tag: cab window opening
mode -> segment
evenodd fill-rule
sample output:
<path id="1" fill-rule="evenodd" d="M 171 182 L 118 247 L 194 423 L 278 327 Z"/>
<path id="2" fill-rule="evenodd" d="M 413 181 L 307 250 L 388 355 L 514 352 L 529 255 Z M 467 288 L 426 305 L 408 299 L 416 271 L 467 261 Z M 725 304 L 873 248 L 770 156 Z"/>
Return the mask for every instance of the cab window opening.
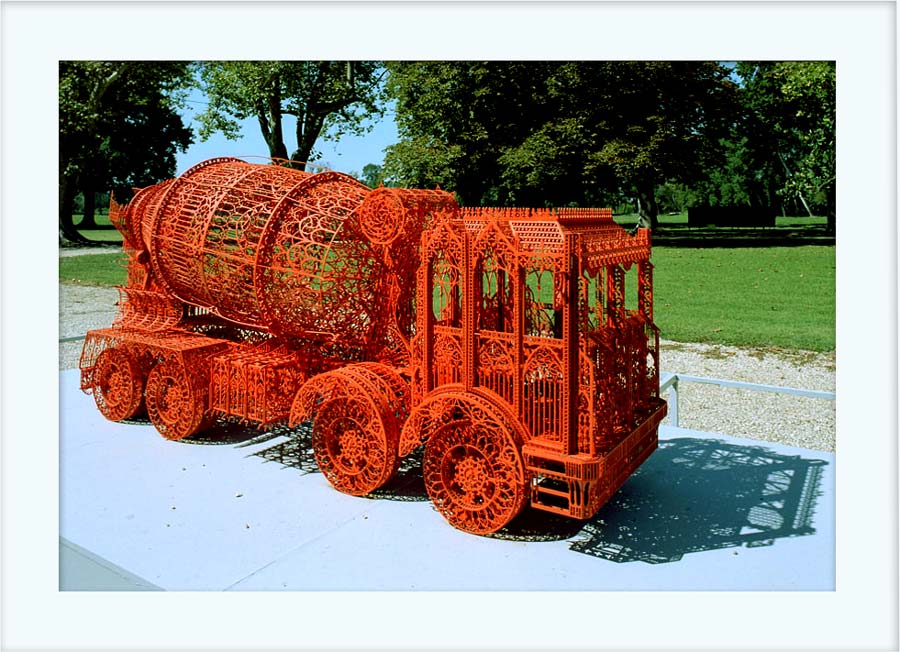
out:
<path id="1" fill-rule="evenodd" d="M 555 275 L 552 270 L 544 269 L 532 269 L 526 275 L 526 296 L 525 335 L 558 339 L 562 339 L 563 331 L 562 327 L 563 311 L 559 297 L 561 289 L 557 287 Z"/>
<path id="2" fill-rule="evenodd" d="M 476 287 L 480 289 L 481 296 L 478 302 L 478 309 L 476 328 L 480 330 L 487 330 L 501 332 L 513 332 L 514 310 L 511 275 L 501 256 L 489 249 L 484 252 L 476 269 L 476 278 L 480 277 L 480 282 L 476 281 Z"/>
<path id="3" fill-rule="evenodd" d="M 436 325 L 457 328 L 461 327 L 462 301 L 460 283 L 460 269 L 451 258 L 442 252 L 438 252 L 432 260 L 432 311 Z"/>

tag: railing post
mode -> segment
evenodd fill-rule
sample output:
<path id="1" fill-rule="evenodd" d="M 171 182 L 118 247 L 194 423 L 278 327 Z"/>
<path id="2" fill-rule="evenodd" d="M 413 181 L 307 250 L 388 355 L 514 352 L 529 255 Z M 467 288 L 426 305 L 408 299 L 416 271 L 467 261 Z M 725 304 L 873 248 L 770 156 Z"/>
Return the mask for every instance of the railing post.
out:
<path id="1" fill-rule="evenodd" d="M 668 401 L 669 405 L 669 414 L 671 418 L 671 425 L 675 427 L 679 427 L 679 415 L 678 404 L 679 400 L 678 391 L 678 377 L 676 374 L 669 387 L 669 397 Z"/>

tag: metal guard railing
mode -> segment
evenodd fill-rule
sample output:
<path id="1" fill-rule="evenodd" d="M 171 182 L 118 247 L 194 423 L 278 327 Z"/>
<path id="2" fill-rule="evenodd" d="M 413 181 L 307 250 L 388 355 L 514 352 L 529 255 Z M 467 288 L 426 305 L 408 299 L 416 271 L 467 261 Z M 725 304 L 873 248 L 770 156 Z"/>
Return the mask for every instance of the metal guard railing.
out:
<path id="1" fill-rule="evenodd" d="M 677 373 L 661 372 L 660 377 L 660 397 L 668 389 L 669 416 L 671 420 L 671 425 L 679 428 L 679 399 L 678 390 L 680 382 L 689 382 L 714 385 L 732 388 L 785 394 L 832 401 L 836 400 L 836 394 L 832 392 L 778 386 L 697 376 Z"/>

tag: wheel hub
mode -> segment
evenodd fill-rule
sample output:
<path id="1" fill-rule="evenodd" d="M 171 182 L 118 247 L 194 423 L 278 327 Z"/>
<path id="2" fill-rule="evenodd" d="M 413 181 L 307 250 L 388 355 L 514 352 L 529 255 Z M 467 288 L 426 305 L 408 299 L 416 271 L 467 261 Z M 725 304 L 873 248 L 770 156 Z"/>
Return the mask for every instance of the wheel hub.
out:
<path id="1" fill-rule="evenodd" d="M 459 446 L 449 450 L 446 459 L 446 475 L 450 481 L 449 486 L 455 489 L 454 494 L 455 499 L 469 509 L 476 509 L 484 506 L 489 502 L 493 488 L 492 471 L 490 465 L 481 451 L 470 446 Z"/>
<path id="2" fill-rule="evenodd" d="M 367 451 L 367 447 L 364 438 L 360 436 L 358 428 L 352 426 L 339 435 L 340 456 L 343 462 L 348 465 L 354 467 L 361 466 Z"/>
<path id="3" fill-rule="evenodd" d="M 159 410 L 163 417 L 168 421 L 174 421 L 178 419 L 184 400 L 181 389 L 173 379 L 167 378 L 161 387 L 159 399 Z"/>
<path id="4" fill-rule="evenodd" d="M 111 369 L 107 384 L 103 391 L 106 401 L 111 405 L 118 405 L 126 400 L 126 392 L 131 392 L 132 382 L 131 376 L 117 366 Z"/>

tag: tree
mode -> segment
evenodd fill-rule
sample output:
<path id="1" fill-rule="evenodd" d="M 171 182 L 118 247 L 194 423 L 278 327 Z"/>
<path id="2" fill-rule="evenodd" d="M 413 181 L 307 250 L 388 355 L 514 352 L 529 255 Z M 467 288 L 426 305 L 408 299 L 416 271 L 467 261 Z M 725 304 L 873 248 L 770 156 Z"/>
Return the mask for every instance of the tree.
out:
<path id="1" fill-rule="evenodd" d="M 657 212 L 655 187 L 668 180 L 692 181 L 701 173 L 703 161 L 716 155 L 717 136 L 724 132 L 735 86 L 724 67 L 712 62 L 463 62 L 392 64 L 388 88 L 397 101 L 398 128 L 402 141 L 388 151 L 385 166 L 391 175 L 415 182 L 440 179 L 441 185 L 457 191 L 468 203 L 551 203 L 555 205 L 595 203 L 607 193 L 628 187 L 640 198 L 642 221 L 648 227 L 656 224 Z"/>
<path id="2" fill-rule="evenodd" d="M 322 134 L 330 138 L 338 138 L 345 133 L 362 134 L 370 128 L 370 119 L 381 115 L 381 78 L 384 73 L 377 62 L 345 62 L 323 61 L 284 62 L 278 61 L 222 61 L 200 63 L 200 78 L 209 103 L 207 110 L 198 116 L 201 138 L 205 139 L 218 130 L 230 138 L 238 138 L 240 120 L 256 117 L 271 158 L 292 159 L 301 170 L 308 161 L 315 160 L 314 144 Z M 284 134 L 285 115 L 296 118 L 296 146 L 289 157 Z"/>
<path id="3" fill-rule="evenodd" d="M 741 97 L 752 137 L 749 148 L 752 168 L 763 169 L 774 182 L 776 194 L 787 200 L 798 199 L 808 214 L 820 209 L 827 217 L 829 229 L 833 231 L 835 219 L 835 91 L 836 79 L 834 62 L 822 61 L 801 62 L 742 62 L 737 64 L 736 71 L 742 79 Z"/>
<path id="4" fill-rule="evenodd" d="M 152 184 L 172 176 L 175 171 L 175 150 L 184 150 L 192 141 L 191 133 L 183 124 L 177 110 L 190 79 L 187 64 L 174 62 L 62 61 L 59 73 L 60 159 L 59 215 L 61 239 L 77 242 L 86 242 L 73 225 L 74 201 L 79 192 L 84 196 L 83 226 L 93 225 L 94 196 L 96 192 L 114 189 L 119 191 Z"/>
<path id="5" fill-rule="evenodd" d="M 371 188 L 377 188 L 384 184 L 384 172 L 382 166 L 372 163 L 364 165 L 361 175 L 358 179 Z"/>
<path id="6" fill-rule="evenodd" d="M 633 186 L 639 199 L 641 226 L 656 227 L 658 213 L 656 191 L 659 185 L 667 181 L 695 183 L 712 161 L 719 165 L 723 159 L 720 138 L 726 134 L 734 101 L 735 84 L 728 79 L 728 71 L 716 62 L 632 62 L 621 64 L 610 64 L 605 80 L 612 91 L 598 98 L 597 110 L 604 140 L 592 157 L 593 162 L 611 167 L 618 179 Z"/>
<path id="7" fill-rule="evenodd" d="M 785 188 L 787 192 L 796 192 L 799 197 L 807 196 L 824 208 L 830 231 L 834 230 L 836 204 L 835 121 L 835 99 L 836 79 L 834 62 L 783 62 L 776 66 L 774 73 L 780 83 L 788 112 L 784 127 L 794 129 L 796 140 L 796 148 L 793 152 L 793 169 L 789 174 Z"/>
<path id="8" fill-rule="evenodd" d="M 59 69 L 59 111 L 60 133 L 59 206 L 60 239 L 84 243 L 85 238 L 78 233 L 73 224 L 74 200 L 80 189 L 79 185 L 86 162 L 99 150 L 98 129 L 102 117 L 103 101 L 109 88 L 125 73 L 129 66 L 128 62 L 75 62 L 61 61 Z"/>
<path id="9" fill-rule="evenodd" d="M 388 94 L 396 103 L 396 118 L 400 141 L 387 149 L 384 167 L 387 177 L 398 183 L 420 187 L 439 186 L 455 191 L 464 204 L 511 203 L 508 186 L 503 179 L 499 156 L 508 147 L 518 145 L 527 134 L 541 123 L 540 101 L 544 64 L 539 62 L 395 62 L 389 64 Z"/>

